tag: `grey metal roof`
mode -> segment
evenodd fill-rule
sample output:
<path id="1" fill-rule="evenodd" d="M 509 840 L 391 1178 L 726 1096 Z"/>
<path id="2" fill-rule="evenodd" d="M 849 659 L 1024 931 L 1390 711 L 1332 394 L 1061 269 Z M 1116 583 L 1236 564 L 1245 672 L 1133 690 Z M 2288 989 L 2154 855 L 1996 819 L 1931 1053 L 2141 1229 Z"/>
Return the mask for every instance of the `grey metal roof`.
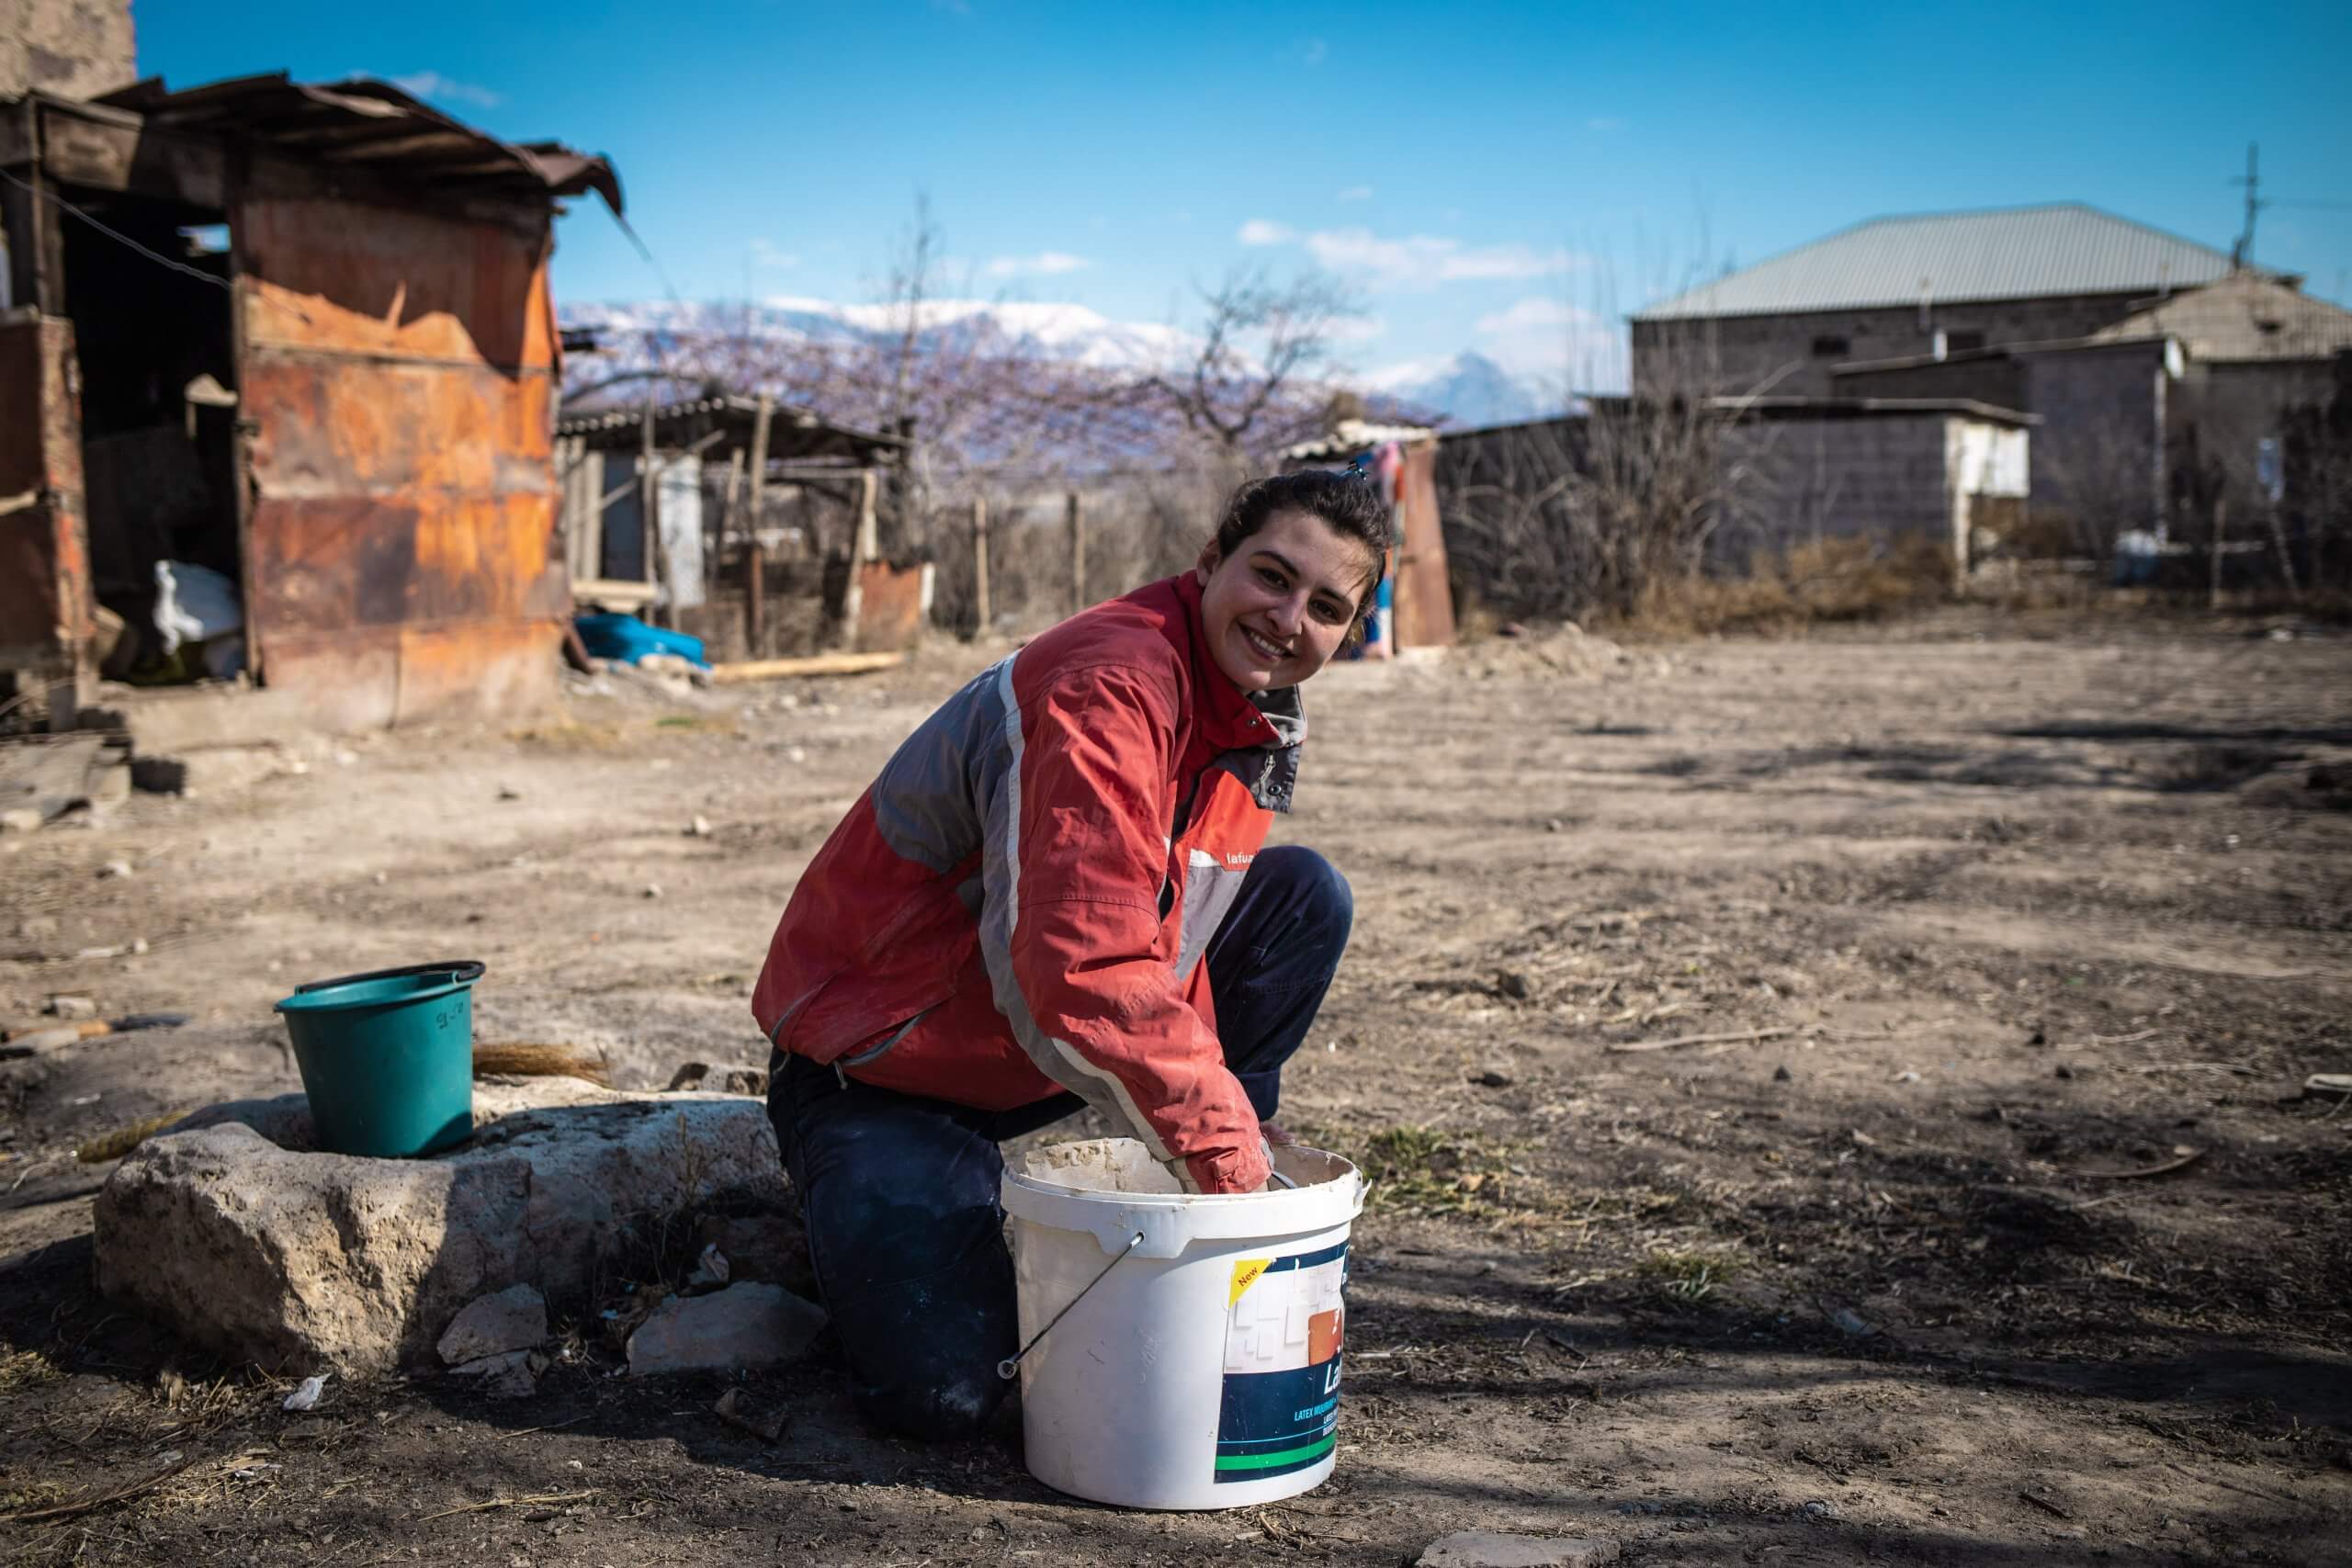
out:
<path id="1" fill-rule="evenodd" d="M 2080 204 L 2058 205 L 1873 219 L 1668 299 L 1635 313 L 1636 321 L 1917 305 L 1923 297 L 1940 302 L 2112 294 L 2152 294 L 2215 281 L 2232 271 L 2229 254 Z"/>

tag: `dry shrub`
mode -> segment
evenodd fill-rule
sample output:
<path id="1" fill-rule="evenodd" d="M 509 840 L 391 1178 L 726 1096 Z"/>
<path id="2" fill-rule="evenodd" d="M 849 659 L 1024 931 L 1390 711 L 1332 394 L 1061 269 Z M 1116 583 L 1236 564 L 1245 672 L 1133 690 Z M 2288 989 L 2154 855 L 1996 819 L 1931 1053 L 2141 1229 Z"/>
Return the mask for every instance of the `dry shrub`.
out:
<path id="1" fill-rule="evenodd" d="M 1702 635 L 1718 632 L 1785 633 L 1811 624 L 1871 620 L 1919 608 L 1950 596 L 1950 560 L 1938 540 L 1916 536 L 1893 539 L 1850 536 L 1804 542 L 1753 558 L 1747 577 L 1728 578 L 1695 573 L 1652 579 L 1634 615 L 1623 622 L 1625 629 L 1653 635 Z"/>

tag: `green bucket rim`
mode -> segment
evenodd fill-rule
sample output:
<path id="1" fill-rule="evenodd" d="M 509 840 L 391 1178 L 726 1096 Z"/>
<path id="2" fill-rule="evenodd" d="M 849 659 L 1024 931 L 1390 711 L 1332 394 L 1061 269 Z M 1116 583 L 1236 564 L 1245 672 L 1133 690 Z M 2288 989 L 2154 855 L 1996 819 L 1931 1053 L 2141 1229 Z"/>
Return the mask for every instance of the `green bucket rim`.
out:
<path id="1" fill-rule="evenodd" d="M 396 1007 L 435 999 L 473 986 L 487 968 L 481 961 L 465 960 L 426 964 L 350 975 L 299 986 L 293 995 L 277 1001 L 273 1010 L 279 1013 L 342 1011 L 368 1008 Z M 434 976 L 448 976 L 438 986 L 428 983 L 389 996 L 353 997 L 344 994 L 358 987 L 403 979 L 428 981 Z"/>

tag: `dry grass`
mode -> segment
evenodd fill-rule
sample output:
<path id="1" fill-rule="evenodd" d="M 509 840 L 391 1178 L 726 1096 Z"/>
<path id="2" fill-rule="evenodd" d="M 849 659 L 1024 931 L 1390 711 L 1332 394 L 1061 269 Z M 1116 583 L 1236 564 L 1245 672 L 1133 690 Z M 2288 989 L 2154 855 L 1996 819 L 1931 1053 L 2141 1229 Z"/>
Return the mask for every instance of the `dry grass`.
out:
<path id="1" fill-rule="evenodd" d="M 1917 536 L 1897 538 L 1846 537 L 1796 544 L 1754 559 L 1747 577 L 1730 579 L 1698 574 L 1653 580 L 1623 629 L 1651 635 L 1701 635 L 1736 632 L 1781 635 L 1813 623 L 1873 620 L 1920 607 L 1951 596 L 1952 568 L 1940 541 Z"/>
<path id="2" fill-rule="evenodd" d="M 12 1395 L 24 1389 L 59 1381 L 65 1375 L 49 1357 L 35 1351 L 20 1350 L 0 1355 L 0 1395 Z"/>
<path id="3" fill-rule="evenodd" d="M 1636 1266 L 1635 1274 L 1657 1283 L 1661 1296 L 1668 1305 L 1682 1307 L 1698 1305 L 1739 1270 L 1739 1260 L 1728 1255 L 1715 1252 L 1668 1250 L 1654 1253 Z"/>
<path id="4" fill-rule="evenodd" d="M 77 1146 L 74 1151 L 76 1162 L 86 1165 L 103 1163 L 125 1156 L 153 1136 L 177 1123 L 190 1113 L 190 1108 L 181 1108 L 114 1128 Z"/>
<path id="5" fill-rule="evenodd" d="M 529 1077 L 565 1077 L 579 1078 L 606 1089 L 613 1087 L 609 1067 L 601 1055 L 565 1045 L 530 1043 L 476 1043 L 473 1055 L 474 1077 L 503 1076 Z"/>

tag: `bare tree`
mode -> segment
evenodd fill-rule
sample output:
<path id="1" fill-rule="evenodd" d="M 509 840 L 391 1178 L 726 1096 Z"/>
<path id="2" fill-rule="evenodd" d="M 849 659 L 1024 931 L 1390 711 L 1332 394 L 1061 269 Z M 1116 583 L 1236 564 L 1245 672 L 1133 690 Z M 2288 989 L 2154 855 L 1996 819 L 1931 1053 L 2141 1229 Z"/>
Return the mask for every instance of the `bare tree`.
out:
<path id="1" fill-rule="evenodd" d="M 1197 350 L 1182 371 L 1148 374 L 1140 386 L 1178 412 L 1187 428 L 1229 459 L 1258 457 L 1299 436 L 1323 408 L 1323 394 L 1298 395 L 1330 366 L 1335 334 L 1341 323 L 1362 313 L 1354 295 L 1329 275 L 1310 271 L 1281 283 L 1262 265 L 1234 268 L 1216 286 L 1199 291 L 1204 315 Z"/>

